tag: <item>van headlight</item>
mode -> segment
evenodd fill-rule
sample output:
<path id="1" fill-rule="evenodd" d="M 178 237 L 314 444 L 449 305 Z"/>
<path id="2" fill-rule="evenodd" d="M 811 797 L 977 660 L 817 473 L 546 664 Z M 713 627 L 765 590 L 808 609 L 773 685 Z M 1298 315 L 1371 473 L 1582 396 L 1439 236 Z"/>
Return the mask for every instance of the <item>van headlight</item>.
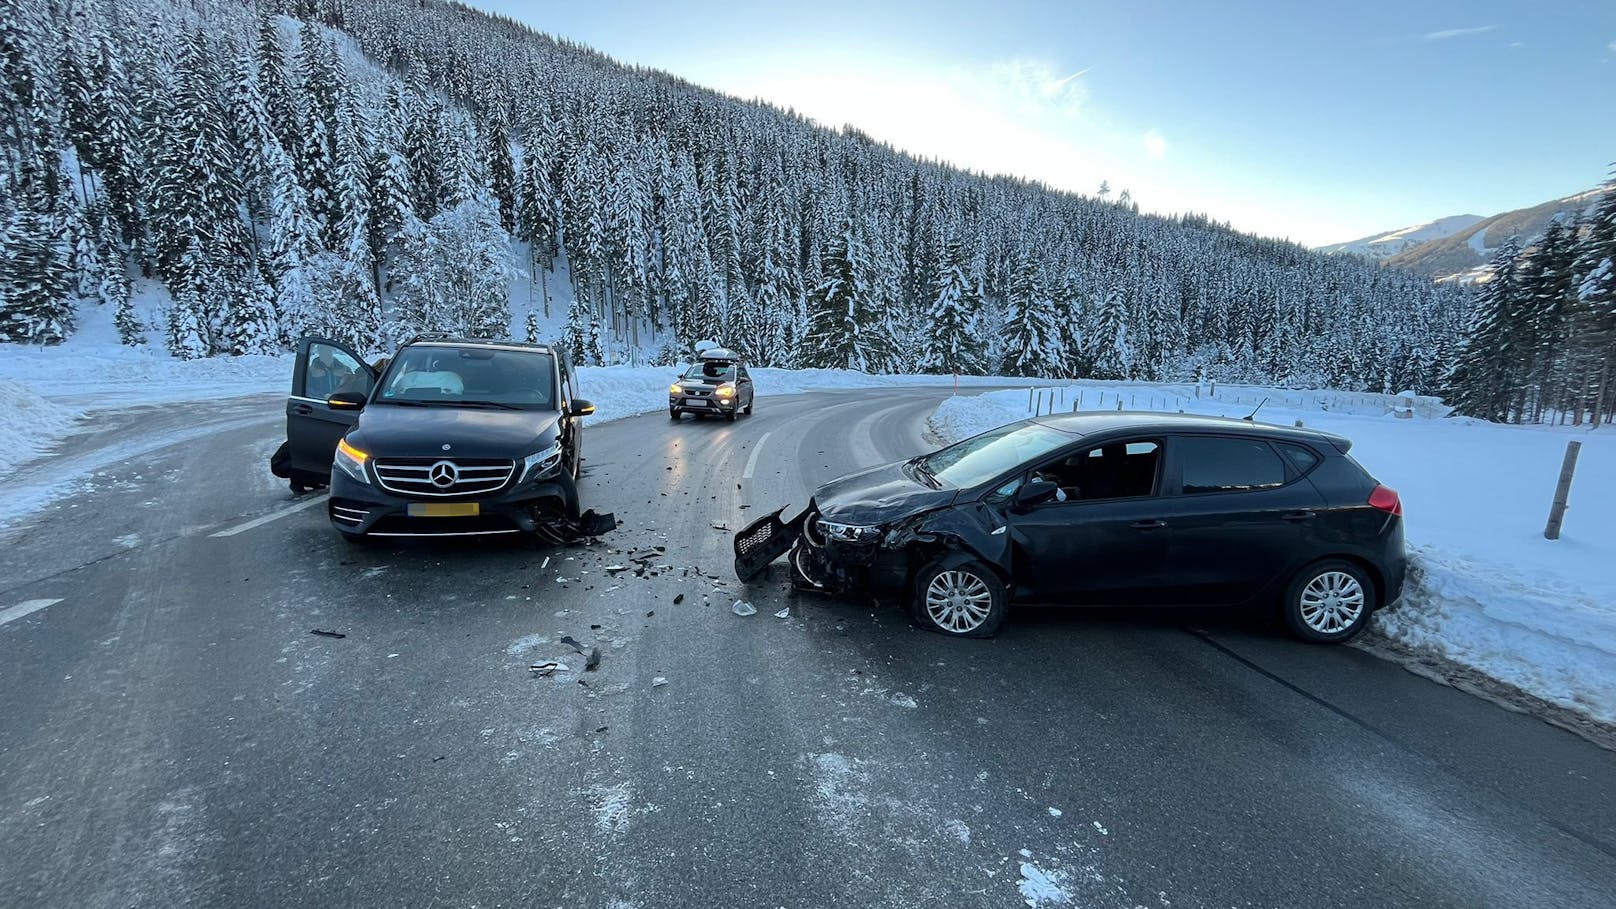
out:
<path id="1" fill-rule="evenodd" d="M 533 454 L 524 459 L 523 482 L 535 480 L 551 472 L 560 464 L 563 453 L 563 444 L 558 438 L 550 448 Z"/>
<path id="2" fill-rule="evenodd" d="M 352 445 L 345 438 L 340 440 L 335 451 L 333 465 L 354 480 L 368 485 L 369 481 L 365 468 L 365 464 L 370 458 L 368 453 Z"/>
<path id="3" fill-rule="evenodd" d="M 840 523 L 819 519 L 818 527 L 826 540 L 831 541 L 851 543 L 860 543 L 872 541 L 880 536 L 883 528 L 879 525 L 861 525 Z"/>

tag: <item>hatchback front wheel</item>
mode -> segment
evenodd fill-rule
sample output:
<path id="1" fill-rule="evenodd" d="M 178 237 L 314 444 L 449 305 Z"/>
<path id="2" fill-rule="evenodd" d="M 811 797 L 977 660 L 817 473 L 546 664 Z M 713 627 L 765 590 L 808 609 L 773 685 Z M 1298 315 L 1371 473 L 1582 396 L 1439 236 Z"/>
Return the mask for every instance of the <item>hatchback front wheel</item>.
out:
<path id="1" fill-rule="evenodd" d="M 991 637 L 998 629 L 1007 614 L 1007 596 L 1005 587 L 994 571 L 980 561 L 956 555 L 935 560 L 917 573 L 912 594 L 911 613 L 916 623 L 925 629 L 955 637 Z"/>
<path id="2" fill-rule="evenodd" d="M 1329 560 L 1309 566 L 1294 577 L 1285 594 L 1284 611 L 1286 622 L 1293 634 L 1305 641 L 1316 643 L 1339 643 L 1351 639 L 1363 630 L 1376 606 L 1374 586 L 1363 570 L 1355 564 L 1341 560 Z"/>

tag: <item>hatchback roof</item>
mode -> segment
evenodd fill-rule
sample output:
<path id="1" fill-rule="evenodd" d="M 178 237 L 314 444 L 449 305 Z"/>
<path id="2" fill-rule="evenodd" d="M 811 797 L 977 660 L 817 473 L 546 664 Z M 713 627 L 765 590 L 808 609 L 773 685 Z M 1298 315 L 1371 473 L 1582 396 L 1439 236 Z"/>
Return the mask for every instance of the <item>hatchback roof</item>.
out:
<path id="1" fill-rule="evenodd" d="M 1203 415 L 1148 412 L 1120 411 L 1118 412 L 1058 414 L 1033 418 L 1034 422 L 1080 436 L 1112 431 L 1236 433 L 1328 444 L 1345 453 L 1351 446 L 1351 441 L 1345 437 L 1318 430 L 1278 425 L 1233 418 Z"/>

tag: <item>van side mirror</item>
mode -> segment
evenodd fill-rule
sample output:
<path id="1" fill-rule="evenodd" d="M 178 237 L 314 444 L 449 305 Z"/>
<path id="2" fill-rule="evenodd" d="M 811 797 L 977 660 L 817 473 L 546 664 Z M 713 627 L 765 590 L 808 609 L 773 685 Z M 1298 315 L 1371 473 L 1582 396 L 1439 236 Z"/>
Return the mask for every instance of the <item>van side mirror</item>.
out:
<path id="1" fill-rule="evenodd" d="M 596 409 L 592 403 L 583 399 L 574 399 L 570 402 L 568 411 L 569 415 L 579 417 L 588 416 L 594 414 Z"/>
<path id="2" fill-rule="evenodd" d="M 1055 498 L 1059 487 L 1055 482 L 1045 478 L 1034 478 L 1023 484 L 1016 492 L 1012 500 L 1013 509 L 1017 511 L 1028 511 Z"/>
<path id="3" fill-rule="evenodd" d="M 366 405 L 367 395 L 355 392 L 340 392 L 330 396 L 327 400 L 327 406 L 334 410 L 360 410 Z"/>

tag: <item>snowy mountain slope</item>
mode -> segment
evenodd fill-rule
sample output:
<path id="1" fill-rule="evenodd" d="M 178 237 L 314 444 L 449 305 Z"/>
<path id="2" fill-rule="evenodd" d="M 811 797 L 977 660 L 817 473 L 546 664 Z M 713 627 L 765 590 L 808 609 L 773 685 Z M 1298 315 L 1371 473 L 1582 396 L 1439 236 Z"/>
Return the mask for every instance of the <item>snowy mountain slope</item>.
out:
<path id="1" fill-rule="evenodd" d="M 1480 220 L 1446 235 L 1411 246 L 1382 259 L 1383 264 L 1405 269 L 1441 280 L 1456 277 L 1473 280 L 1495 250 L 1512 236 L 1518 237 L 1524 245 L 1541 234 L 1551 219 L 1560 214 L 1578 220 L 1591 211 L 1601 195 L 1600 188 L 1583 192 L 1530 207 L 1497 214 Z"/>
<path id="2" fill-rule="evenodd" d="M 1482 216 L 1466 214 L 1451 216 L 1413 226 L 1374 235 L 1347 242 L 1318 247 L 1318 251 L 1330 254 L 1345 253 L 1376 260 L 1384 259 L 1425 243 L 1446 238 L 1483 220 Z"/>
<path id="3" fill-rule="evenodd" d="M 1083 409 L 1111 409 L 1120 398 L 1131 408 L 1245 417 L 1256 401 L 1268 398 L 1257 419 L 1285 426 L 1295 420 L 1354 439 L 1353 454 L 1377 479 L 1397 489 L 1404 503 L 1411 572 L 1401 602 L 1377 615 L 1374 628 L 1415 653 L 1433 654 L 1605 724 L 1616 723 L 1616 581 L 1605 568 L 1616 559 L 1616 513 L 1598 504 L 1616 500 L 1616 443 L 1585 435 L 1566 528 L 1560 541 L 1545 541 L 1541 532 L 1568 432 L 1545 427 L 1503 426 L 1465 418 L 1441 419 L 1447 409 L 1416 405 L 1414 419 L 1394 419 L 1387 396 L 1218 385 L 1215 396 L 1194 386 L 1079 382 L 1058 392 L 1056 410 L 1069 410 L 1080 394 Z M 1030 415 L 1025 390 L 949 398 L 931 419 L 934 430 L 948 442 Z"/>

